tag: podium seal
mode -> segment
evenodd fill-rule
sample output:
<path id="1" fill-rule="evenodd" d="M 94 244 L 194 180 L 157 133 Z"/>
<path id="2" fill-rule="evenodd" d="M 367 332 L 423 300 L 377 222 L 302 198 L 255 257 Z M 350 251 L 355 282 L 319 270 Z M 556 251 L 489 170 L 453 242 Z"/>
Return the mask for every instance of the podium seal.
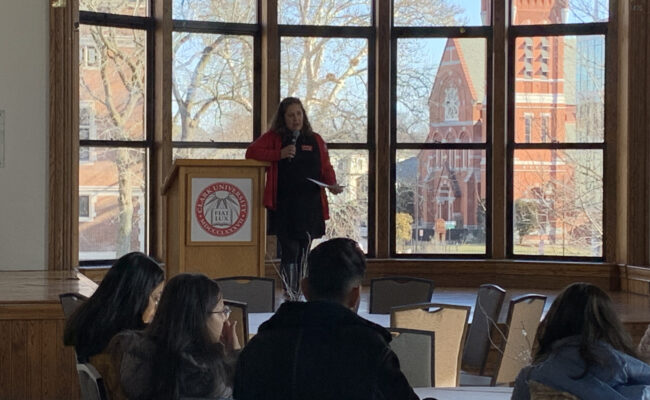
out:
<path id="1" fill-rule="evenodd" d="M 249 206 L 245 195 L 238 187 L 230 183 L 224 182 L 216 182 L 207 186 L 199 195 L 194 206 L 195 215 L 200 226 L 203 230 L 213 236 L 222 237 L 230 236 L 240 230 L 246 221 L 249 213 Z"/>

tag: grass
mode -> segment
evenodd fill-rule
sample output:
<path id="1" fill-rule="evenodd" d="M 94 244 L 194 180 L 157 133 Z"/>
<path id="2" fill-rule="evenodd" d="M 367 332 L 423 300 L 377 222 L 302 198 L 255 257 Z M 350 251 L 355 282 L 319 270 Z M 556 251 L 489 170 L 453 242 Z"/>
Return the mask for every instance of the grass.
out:
<path id="1" fill-rule="evenodd" d="M 401 243 L 397 245 L 397 252 L 403 254 L 485 254 L 486 250 L 485 244 L 441 244 L 428 242 L 418 242 L 417 247 L 413 244 L 408 243 L 405 245 Z M 544 251 L 544 256 L 569 256 L 590 257 L 594 256 L 591 251 L 591 247 L 563 246 L 560 244 L 545 244 L 543 249 Z M 514 244 L 514 255 L 539 255 L 539 246 L 536 244 L 523 243 L 525 244 Z"/>

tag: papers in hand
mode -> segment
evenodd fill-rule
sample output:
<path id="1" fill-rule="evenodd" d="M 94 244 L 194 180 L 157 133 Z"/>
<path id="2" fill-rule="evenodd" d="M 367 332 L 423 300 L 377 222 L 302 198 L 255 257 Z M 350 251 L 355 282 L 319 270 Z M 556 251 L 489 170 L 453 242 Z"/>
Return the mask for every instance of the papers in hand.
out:
<path id="1" fill-rule="evenodd" d="M 305 178 L 308 180 L 318 185 L 319 186 L 323 187 L 328 188 L 334 185 L 329 185 L 323 182 L 310 178 Z M 343 187 L 342 185 L 341 187 Z"/>

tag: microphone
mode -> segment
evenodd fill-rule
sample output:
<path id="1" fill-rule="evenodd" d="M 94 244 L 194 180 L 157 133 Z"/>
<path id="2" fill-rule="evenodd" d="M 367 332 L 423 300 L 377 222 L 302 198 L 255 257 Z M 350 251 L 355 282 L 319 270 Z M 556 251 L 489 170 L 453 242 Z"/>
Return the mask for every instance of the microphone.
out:
<path id="1" fill-rule="evenodd" d="M 295 146 L 295 145 L 300 134 L 300 131 L 298 130 L 294 131 L 293 131 L 292 135 L 291 144 Z M 288 162 L 291 162 L 293 158 L 289 158 Z"/>

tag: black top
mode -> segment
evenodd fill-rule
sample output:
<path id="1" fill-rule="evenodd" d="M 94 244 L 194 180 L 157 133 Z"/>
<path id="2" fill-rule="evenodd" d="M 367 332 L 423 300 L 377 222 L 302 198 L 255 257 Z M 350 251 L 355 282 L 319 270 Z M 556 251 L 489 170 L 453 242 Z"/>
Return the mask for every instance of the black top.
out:
<path id="1" fill-rule="evenodd" d="M 345 399 L 364 400 L 392 399 L 409 400 L 418 399 L 400 369 L 396 354 L 387 346 L 392 337 L 384 328 L 360 317 L 355 313 L 339 304 L 331 302 L 318 301 L 314 302 L 285 302 L 271 319 L 261 325 L 257 333 L 241 352 L 235 372 L 234 398 L 238 400 L 296 400 L 300 399 L 321 400 L 341 400 Z"/>
<path id="2" fill-rule="evenodd" d="M 305 236 L 305 232 L 309 232 L 311 238 L 319 238 L 325 234 L 325 224 L 322 211 L 321 188 L 306 178 L 321 180 L 321 163 L 319 147 L 315 137 L 300 134 L 296 142 L 296 156 L 292 159 L 286 158 L 279 161 L 278 166 L 278 183 L 277 206 L 275 211 L 269 211 L 269 234 L 273 234 L 286 236 L 302 240 Z M 283 138 L 282 147 L 291 144 L 292 136 L 288 135 Z"/>

